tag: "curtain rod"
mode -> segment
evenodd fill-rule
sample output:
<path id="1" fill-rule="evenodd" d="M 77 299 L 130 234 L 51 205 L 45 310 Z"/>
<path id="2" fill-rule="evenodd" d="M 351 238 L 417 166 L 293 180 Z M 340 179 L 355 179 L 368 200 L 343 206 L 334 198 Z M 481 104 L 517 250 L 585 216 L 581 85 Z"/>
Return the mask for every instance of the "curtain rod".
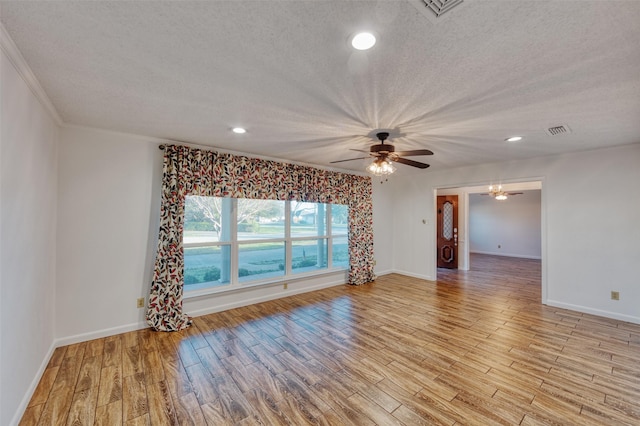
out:
<path id="1" fill-rule="evenodd" d="M 190 148 L 200 148 L 205 149 L 211 151 L 217 151 L 217 148 L 209 145 L 202 145 L 183 142 L 176 142 L 178 141 L 171 143 L 174 144 L 180 145 L 182 146 L 186 146 Z M 157 147 L 161 150 L 163 150 L 166 148 L 167 144 L 161 144 Z"/>

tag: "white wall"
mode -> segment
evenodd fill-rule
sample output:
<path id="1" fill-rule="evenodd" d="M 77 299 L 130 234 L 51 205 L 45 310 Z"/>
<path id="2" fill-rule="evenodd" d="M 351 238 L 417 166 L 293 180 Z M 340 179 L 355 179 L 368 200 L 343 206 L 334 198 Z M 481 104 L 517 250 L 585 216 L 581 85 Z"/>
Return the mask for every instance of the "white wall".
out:
<path id="1" fill-rule="evenodd" d="M 136 309 L 136 298 L 147 297 L 151 281 L 157 241 L 162 154 L 158 147 L 160 140 L 86 128 L 64 127 L 61 133 L 59 158 L 58 225 L 58 282 L 56 334 L 60 345 L 144 327 L 144 309 Z M 346 283 L 346 273 L 339 272 L 305 280 L 287 280 L 288 290 L 284 290 L 281 284 L 193 298 L 185 298 L 183 308 L 188 315 L 200 315 L 332 285 Z"/>
<path id="2" fill-rule="evenodd" d="M 0 240 L 0 425 L 15 424 L 21 415 L 53 349 L 55 316 L 54 312 L 56 261 L 55 253 L 56 223 L 57 152 L 58 126 L 27 85 L 3 49 L 0 64 L 1 131 L 0 136 L 0 217 L 1 221 Z"/>
<path id="3" fill-rule="evenodd" d="M 159 208 L 159 187 L 161 156 L 156 144 L 147 139 L 90 129 L 67 127 L 62 128 L 59 153 L 58 224 L 57 255 L 58 259 L 58 281 L 56 335 L 64 344 L 70 338 L 75 341 L 116 333 L 141 327 L 144 319 L 144 309 L 136 309 L 136 298 L 147 296 L 151 277 Z"/>
<path id="4" fill-rule="evenodd" d="M 537 259 L 541 259 L 541 191 L 537 190 L 525 191 L 520 195 L 509 196 L 507 200 L 497 201 L 491 197 L 478 194 L 469 194 L 469 232 L 470 252 Z"/>
<path id="5" fill-rule="evenodd" d="M 497 164 L 492 164 L 441 171 L 431 171 L 394 178 L 388 188 L 394 195 L 394 203 L 402 208 L 394 209 L 394 270 L 434 279 L 436 271 L 435 262 L 435 227 L 421 224 L 420 218 L 427 215 L 432 225 L 435 210 L 433 190 L 439 187 L 461 187 L 495 182 L 542 181 L 542 231 L 543 283 L 543 299 L 548 304 L 640 323 L 640 275 L 637 270 L 637 262 L 640 257 L 640 223 L 637 218 L 640 207 L 640 192 L 637 187 L 640 177 L 640 143 L 629 146 Z M 610 290 L 620 291 L 620 301 L 610 301 Z"/>

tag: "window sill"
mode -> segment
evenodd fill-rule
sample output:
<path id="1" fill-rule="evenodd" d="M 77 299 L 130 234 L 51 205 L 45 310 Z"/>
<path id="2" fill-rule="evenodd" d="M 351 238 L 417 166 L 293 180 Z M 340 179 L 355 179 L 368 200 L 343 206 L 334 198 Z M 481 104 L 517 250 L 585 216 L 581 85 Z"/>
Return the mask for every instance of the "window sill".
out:
<path id="1" fill-rule="evenodd" d="M 335 268 L 337 269 L 328 270 L 320 272 L 304 273 L 286 276 L 280 276 L 275 279 L 269 279 L 248 283 L 238 283 L 234 285 L 227 284 L 191 290 L 185 290 L 183 294 L 183 299 L 190 299 L 221 294 L 225 294 L 263 287 L 267 287 L 281 285 L 285 283 L 292 283 L 307 279 L 339 274 L 348 272 L 348 268 Z"/>

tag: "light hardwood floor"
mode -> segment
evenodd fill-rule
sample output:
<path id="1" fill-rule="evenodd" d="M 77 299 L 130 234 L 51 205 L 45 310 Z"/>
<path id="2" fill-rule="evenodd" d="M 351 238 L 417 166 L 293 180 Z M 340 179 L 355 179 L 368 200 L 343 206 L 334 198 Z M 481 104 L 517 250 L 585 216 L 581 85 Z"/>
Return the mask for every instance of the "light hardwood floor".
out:
<path id="1" fill-rule="evenodd" d="M 160 333 L 144 330 L 57 348 L 20 424 L 66 425 L 263 424 L 409 425 L 428 424 L 522 424 L 601 425 L 640 424 L 640 325 L 544 306 L 540 302 L 540 265 L 538 261 L 474 255 L 470 272 L 440 270 L 437 283 L 396 275 L 382 276 L 374 283 L 359 287 L 341 286 L 197 318 L 192 328 L 178 333 Z"/>

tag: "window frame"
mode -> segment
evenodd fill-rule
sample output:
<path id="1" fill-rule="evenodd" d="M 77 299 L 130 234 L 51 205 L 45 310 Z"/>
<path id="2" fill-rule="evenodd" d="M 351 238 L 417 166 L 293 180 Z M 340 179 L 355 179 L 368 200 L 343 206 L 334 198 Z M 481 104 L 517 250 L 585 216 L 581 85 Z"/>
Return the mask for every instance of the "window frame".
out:
<path id="1" fill-rule="evenodd" d="M 183 232 L 183 249 L 202 247 L 230 247 L 230 278 L 228 283 L 222 283 L 211 285 L 212 281 L 193 284 L 185 284 L 183 275 L 183 297 L 187 298 L 196 297 L 209 294 L 226 292 L 254 287 L 277 284 L 284 282 L 349 271 L 349 266 L 333 266 L 333 238 L 346 238 L 349 242 L 349 232 L 348 225 L 345 233 L 334 234 L 332 226 L 333 205 L 345 206 L 348 210 L 350 205 L 308 202 L 312 204 L 323 204 L 328 207 L 325 210 L 325 234 L 316 236 L 308 235 L 292 237 L 291 226 L 291 200 L 277 200 L 284 202 L 284 237 L 238 240 L 238 198 L 224 197 L 211 197 L 215 198 L 226 198 L 231 200 L 230 236 L 229 241 L 203 242 L 186 243 Z M 239 274 L 240 246 L 248 244 L 259 244 L 262 243 L 283 243 L 285 260 L 284 274 L 273 277 L 267 277 L 241 281 Z M 326 267 L 315 269 L 310 271 L 294 272 L 292 255 L 294 241 L 317 241 L 324 240 L 326 245 Z"/>

